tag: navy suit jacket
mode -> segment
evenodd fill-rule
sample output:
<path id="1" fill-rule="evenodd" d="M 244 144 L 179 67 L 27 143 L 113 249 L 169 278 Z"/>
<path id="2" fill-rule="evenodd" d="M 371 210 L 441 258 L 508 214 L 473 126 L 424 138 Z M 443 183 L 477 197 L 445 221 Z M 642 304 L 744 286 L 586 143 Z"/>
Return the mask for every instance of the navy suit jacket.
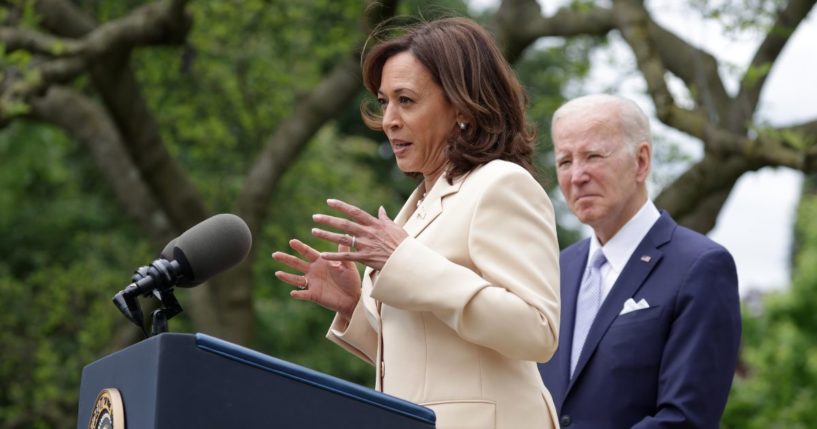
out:
<path id="1" fill-rule="evenodd" d="M 633 253 L 601 307 L 592 325 L 572 379 L 569 373 L 577 294 L 588 256 L 589 238 L 564 249 L 561 254 L 561 294 L 562 304 L 559 347 L 553 359 L 538 366 L 544 382 L 551 393 L 558 410 L 562 427 L 595 429 L 614 428 L 717 428 L 725 406 L 736 367 L 741 329 L 740 309 L 735 264 L 727 250 L 700 234 L 678 225 L 665 211 Z M 649 308 L 619 315 L 627 298 L 648 301 Z"/>

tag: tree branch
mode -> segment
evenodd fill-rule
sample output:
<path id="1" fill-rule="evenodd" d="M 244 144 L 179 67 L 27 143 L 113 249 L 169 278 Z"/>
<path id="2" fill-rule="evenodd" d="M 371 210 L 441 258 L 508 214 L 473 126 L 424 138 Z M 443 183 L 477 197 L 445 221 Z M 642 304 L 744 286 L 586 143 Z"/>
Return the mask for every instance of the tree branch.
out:
<path id="1" fill-rule="evenodd" d="M 544 37 L 565 37 L 581 35 L 604 35 L 615 28 L 611 9 L 595 7 L 589 9 L 575 10 L 563 7 L 550 17 L 542 16 L 541 9 L 535 0 L 503 0 L 493 20 L 494 32 L 508 62 L 513 63 L 518 60 L 524 50 L 539 38 Z"/>
<path id="2" fill-rule="evenodd" d="M 707 232 L 715 225 L 715 221 L 733 186 L 743 173 L 766 166 L 784 166 L 808 173 L 817 172 L 817 120 L 789 127 L 758 130 L 759 136 L 753 139 L 712 125 L 707 126 L 705 140 L 707 149 L 704 159 L 692 167 L 663 191 L 656 200 L 656 204 L 672 213 L 678 222 L 701 232 Z"/>
<path id="3" fill-rule="evenodd" d="M 206 217 L 210 214 L 200 194 L 189 178 L 168 151 L 159 133 L 158 126 L 144 99 L 129 62 L 129 50 L 99 56 L 90 66 L 91 81 L 103 100 L 104 105 L 129 156 L 169 224 L 173 237 Z M 38 0 L 35 5 L 40 15 L 42 27 L 59 36 L 79 39 L 94 31 L 96 23 L 68 0 Z M 201 331 L 217 332 L 219 321 L 214 315 L 221 314 L 224 306 L 216 297 L 216 287 L 200 287 L 192 290 L 191 294 L 194 305 L 189 309 L 194 322 Z M 158 27 L 170 25 L 177 29 L 179 35 L 189 29 L 189 21 L 182 11 L 185 1 L 165 1 L 167 16 L 172 16 L 184 21 L 171 24 L 166 22 Z M 233 334 L 224 337 L 246 339 L 253 331 L 245 319 L 240 317 L 233 323 L 224 324 L 224 330 L 234 329 Z M 251 301 L 244 301 L 241 311 L 251 315 Z M 155 244 L 162 247 L 168 240 L 163 238 Z M 222 289 L 228 289 L 233 285 L 223 285 Z M 249 283 L 242 287 L 249 291 Z M 236 285 L 237 290 L 242 289 L 241 285 Z M 181 40 L 176 36 L 172 40 Z"/>
<path id="4" fill-rule="evenodd" d="M 649 33 L 650 23 L 649 16 L 641 1 L 635 0 L 618 0 L 614 2 L 613 14 L 616 24 L 625 40 L 630 46 L 636 58 L 638 67 L 647 83 L 648 91 L 655 105 L 657 117 L 666 124 L 696 137 L 703 138 L 706 128 L 707 120 L 700 110 L 693 110 L 685 109 L 677 105 L 666 84 L 665 76 L 667 72 L 662 61 L 658 48 L 654 45 Z"/>
<path id="5" fill-rule="evenodd" d="M 780 54 L 793 33 L 815 4 L 815 0 L 790 0 L 779 14 L 773 26 L 767 33 L 766 37 L 759 47 L 741 81 L 737 101 L 737 109 L 734 109 L 735 122 L 741 122 L 745 127 L 753 116 L 762 90 L 767 79 L 772 66 Z"/>
<path id="6" fill-rule="evenodd" d="M 159 2 L 144 5 L 122 18 L 105 23 L 87 35 L 81 42 L 81 47 L 85 56 L 93 57 L 105 54 L 113 49 L 121 50 L 141 46 L 184 43 L 193 21 L 186 13 L 184 7 L 188 0 L 164 0 Z"/>
<path id="7" fill-rule="evenodd" d="M 49 59 L 35 61 L 23 66 L 19 73 L 9 72 L 14 66 L 7 67 L 2 96 L 3 104 L 0 108 L 0 123 L 8 121 L 9 117 L 19 111 L 16 106 L 27 102 L 29 97 L 41 94 L 45 88 L 54 83 L 65 83 L 79 76 L 93 60 L 114 51 L 128 51 L 135 46 L 157 44 L 177 43 L 184 40 L 191 24 L 183 9 L 186 0 L 167 0 L 160 2 L 149 4 L 135 10 L 124 17 L 105 24 L 95 29 L 79 40 L 59 38 L 23 28 L 0 28 L 0 43 L 3 43 L 8 51 L 24 49 L 35 55 Z"/>
<path id="8" fill-rule="evenodd" d="M 95 22 L 67 0 L 38 0 L 35 6 L 41 15 L 43 27 L 60 36 L 80 39 L 94 48 L 86 48 L 97 53 L 100 46 L 110 42 L 112 47 L 96 57 L 90 67 L 92 82 L 100 94 L 115 123 L 130 156 L 166 213 L 176 231 L 181 232 L 208 216 L 209 212 L 196 188 L 175 160 L 171 157 L 160 136 L 156 122 L 145 102 L 138 84 L 129 64 L 129 49 L 112 49 L 118 44 L 131 43 L 137 40 L 154 43 L 181 43 L 190 28 L 190 20 L 183 9 L 188 0 L 166 0 L 146 5 L 119 19 L 95 28 Z M 132 30 L 136 36 L 123 34 Z M 173 184 L 172 190 L 166 184 Z"/>
<path id="9" fill-rule="evenodd" d="M 800 132 L 811 136 L 812 142 L 813 142 L 817 135 L 817 119 L 815 119 L 799 124 L 790 126 L 783 129 L 788 130 L 796 132 Z"/>
<path id="10" fill-rule="evenodd" d="M 108 183 L 113 189 L 113 194 L 129 216 L 137 220 L 154 241 L 162 243 L 167 242 L 175 236 L 169 221 L 156 202 L 142 178 L 140 173 L 132 163 L 114 125 L 103 109 L 97 104 L 79 93 L 63 87 L 52 86 L 44 96 L 32 100 L 32 114 L 35 118 L 58 126 L 63 129 L 73 138 L 85 146 Z"/>
<path id="11" fill-rule="evenodd" d="M 714 56 L 703 50 L 691 45 L 673 33 L 660 26 L 648 15 L 648 32 L 656 51 L 665 67 L 684 82 L 698 105 L 706 111 L 709 122 L 720 124 L 722 119 L 727 118 L 731 107 L 731 100 L 718 73 L 718 63 Z"/>
<path id="12" fill-rule="evenodd" d="M 58 36 L 66 37 L 79 38 L 92 31 L 97 24 L 89 17 L 68 0 L 35 0 L 34 8 L 41 20 L 42 27 Z"/>
<path id="13" fill-rule="evenodd" d="M 638 67 L 641 71 L 647 84 L 648 90 L 655 104 L 657 116 L 662 119 L 671 117 L 670 112 L 675 105 L 674 100 L 667 86 L 665 79 L 666 70 L 656 48 L 649 37 L 649 16 L 641 1 L 635 0 L 614 0 L 614 18 L 618 28 L 624 39 L 630 46 L 636 58 Z"/>
<path id="14" fill-rule="evenodd" d="M 656 207 L 667 209 L 679 223 L 702 233 L 706 233 L 713 228 L 721 208 L 738 178 L 747 171 L 759 168 L 763 165 L 735 156 L 724 158 L 707 153 L 703 159 L 689 169 L 669 186 L 663 190 L 655 200 Z"/>
<path id="15" fill-rule="evenodd" d="M 277 183 L 290 163 L 294 160 L 312 136 L 339 111 L 349 105 L 362 87 L 358 48 L 362 48 L 362 41 L 355 51 L 346 58 L 340 61 L 318 85 L 294 107 L 291 115 L 284 119 L 270 138 L 249 172 L 239 197 L 239 211 L 247 222 L 251 231 L 258 231 L 265 218 L 268 202 Z M 363 33 L 367 35 L 372 28 L 390 16 L 396 8 L 396 1 L 372 1 L 367 4 L 362 22 Z"/>
<path id="16" fill-rule="evenodd" d="M 761 159 L 771 165 L 785 166 L 799 170 L 807 174 L 817 172 L 817 121 L 811 121 L 803 124 L 786 127 L 760 130 L 757 140 L 758 151 Z"/>
<path id="17" fill-rule="evenodd" d="M 353 100 L 361 88 L 360 63 L 360 53 L 365 37 L 361 37 L 361 41 L 353 52 L 339 62 L 321 82 L 293 108 L 292 114 L 283 120 L 268 141 L 251 168 L 246 178 L 237 202 L 238 213 L 247 223 L 253 235 L 257 235 L 266 217 L 268 204 L 276 185 L 288 167 L 320 128 Z M 195 294 L 193 298 L 196 303 L 193 315 L 198 325 L 218 336 L 243 344 L 252 343 L 254 321 L 252 310 L 251 270 L 249 264 L 242 264 L 210 283 L 211 297 Z M 374 26 L 393 15 L 396 8 L 396 0 L 386 1 L 370 0 L 365 7 L 361 22 L 362 33 L 367 35 Z M 214 306 L 223 311 L 197 316 L 204 310 Z M 255 253 L 252 249 L 248 259 L 252 261 Z M 210 316 L 206 321 L 203 316 Z"/>
<path id="18" fill-rule="evenodd" d="M 76 55 L 82 51 L 81 47 L 82 43 L 74 40 L 60 38 L 45 34 L 26 28 L 4 27 L 0 29 L 0 42 L 4 45 L 6 52 L 12 52 L 18 50 L 25 50 L 33 53 L 52 57 L 69 56 Z"/>

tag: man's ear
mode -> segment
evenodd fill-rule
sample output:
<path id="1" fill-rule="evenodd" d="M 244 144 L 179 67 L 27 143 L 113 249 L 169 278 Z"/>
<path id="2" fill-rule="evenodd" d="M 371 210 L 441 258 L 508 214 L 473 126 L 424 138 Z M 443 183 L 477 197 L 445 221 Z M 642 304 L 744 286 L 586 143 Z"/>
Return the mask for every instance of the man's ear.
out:
<path id="1" fill-rule="evenodd" d="M 652 154 L 651 145 L 646 141 L 638 144 L 636 151 L 637 175 L 638 182 L 646 182 L 651 170 L 651 158 Z"/>

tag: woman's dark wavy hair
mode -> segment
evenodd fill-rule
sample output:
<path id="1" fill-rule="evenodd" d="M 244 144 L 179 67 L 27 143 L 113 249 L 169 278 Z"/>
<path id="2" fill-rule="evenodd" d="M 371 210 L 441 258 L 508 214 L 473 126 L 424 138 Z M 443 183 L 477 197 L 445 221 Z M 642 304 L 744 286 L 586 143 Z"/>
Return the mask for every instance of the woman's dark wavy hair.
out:
<path id="1" fill-rule="evenodd" d="M 446 97 L 460 113 L 468 125 L 464 131 L 454 124 L 447 143 L 446 155 L 451 165 L 446 174 L 450 181 L 494 159 L 511 161 L 534 173 L 532 158 L 535 141 L 535 129 L 526 122 L 527 95 L 489 33 L 475 22 L 464 18 L 446 18 L 434 21 L 412 24 L 400 35 L 381 42 L 372 48 L 364 58 L 362 67 L 363 81 L 368 91 L 376 96 L 381 84 L 383 65 L 392 57 L 403 52 L 410 52 L 427 68 L 436 83 L 441 86 Z M 361 106 L 362 121 L 371 129 L 382 130 L 382 115 L 380 111 L 371 109 L 371 101 L 365 101 Z"/>

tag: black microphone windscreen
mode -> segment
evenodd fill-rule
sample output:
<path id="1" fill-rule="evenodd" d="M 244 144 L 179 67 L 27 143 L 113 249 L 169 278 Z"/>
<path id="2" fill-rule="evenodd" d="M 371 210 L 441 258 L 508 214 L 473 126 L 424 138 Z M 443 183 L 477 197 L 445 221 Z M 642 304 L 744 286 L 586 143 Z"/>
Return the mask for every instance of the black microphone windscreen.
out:
<path id="1" fill-rule="evenodd" d="M 166 245 L 162 250 L 160 254 L 160 258 L 168 260 L 173 260 L 174 258 L 173 250 L 175 247 L 178 237 L 173 239 L 169 242 Z"/>
<path id="2" fill-rule="evenodd" d="M 192 285 L 204 282 L 212 276 L 221 272 L 241 262 L 249 253 L 252 242 L 250 230 L 244 221 L 238 216 L 231 214 L 219 214 L 209 218 L 190 228 L 176 239 L 173 247 L 174 259 L 185 265 L 189 271 L 184 277 L 190 276 L 185 282 Z"/>

